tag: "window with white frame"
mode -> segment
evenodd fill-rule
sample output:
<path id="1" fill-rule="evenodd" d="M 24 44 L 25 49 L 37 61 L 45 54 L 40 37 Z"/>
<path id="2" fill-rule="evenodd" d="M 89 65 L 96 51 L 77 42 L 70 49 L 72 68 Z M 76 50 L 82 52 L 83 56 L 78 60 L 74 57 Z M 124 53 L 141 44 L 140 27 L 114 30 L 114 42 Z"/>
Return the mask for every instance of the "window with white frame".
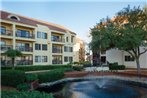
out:
<path id="1" fill-rule="evenodd" d="M 47 62 L 47 56 L 42 56 L 42 62 Z"/>
<path id="2" fill-rule="evenodd" d="M 35 62 L 39 62 L 37 63 L 41 62 L 41 56 L 35 56 Z"/>
<path id="3" fill-rule="evenodd" d="M 41 32 L 38 31 L 37 34 L 37 38 L 41 38 Z"/>

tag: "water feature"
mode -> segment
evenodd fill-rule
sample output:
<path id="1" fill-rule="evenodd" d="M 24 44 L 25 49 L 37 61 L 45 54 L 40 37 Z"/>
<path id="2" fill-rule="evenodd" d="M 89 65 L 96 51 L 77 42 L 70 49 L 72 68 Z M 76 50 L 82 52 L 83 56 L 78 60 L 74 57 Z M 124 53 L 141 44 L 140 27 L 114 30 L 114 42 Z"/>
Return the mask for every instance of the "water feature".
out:
<path id="1" fill-rule="evenodd" d="M 102 78 L 97 79 L 91 78 L 92 79 L 86 78 L 88 79 L 73 80 L 75 79 L 68 81 L 60 83 L 59 84 L 52 87 L 52 88 L 56 89 L 55 88 L 59 89 L 60 87 L 60 91 L 58 90 L 54 92 L 61 92 L 59 93 L 58 93 L 58 97 L 55 93 L 55 98 L 147 98 L 147 84 L 146 86 L 142 86 L 138 83 L 128 82 L 130 81 L 125 81 L 114 79 L 102 77 Z M 45 88 L 40 89 L 40 91 L 51 92 L 52 92 L 52 89 L 47 87 L 46 86 L 46 90 Z"/>

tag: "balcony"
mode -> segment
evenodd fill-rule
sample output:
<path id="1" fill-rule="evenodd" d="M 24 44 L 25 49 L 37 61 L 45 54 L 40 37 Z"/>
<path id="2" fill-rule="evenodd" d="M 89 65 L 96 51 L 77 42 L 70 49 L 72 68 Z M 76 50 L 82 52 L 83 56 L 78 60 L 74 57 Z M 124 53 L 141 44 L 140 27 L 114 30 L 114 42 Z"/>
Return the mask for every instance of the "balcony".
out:
<path id="1" fill-rule="evenodd" d="M 65 42 L 65 38 L 64 40 L 61 36 L 52 36 L 51 41 L 55 42 L 59 42 L 64 43 Z"/>
<path id="2" fill-rule="evenodd" d="M 35 39 L 35 35 L 29 32 L 25 32 L 18 30 L 16 32 L 16 37 L 20 37 L 30 39 Z"/>
<path id="3" fill-rule="evenodd" d="M 1 47 L 1 51 L 6 51 L 10 49 L 12 49 L 12 45 L 2 45 Z"/>
<path id="4" fill-rule="evenodd" d="M 52 53 L 62 53 L 62 49 L 53 48 L 52 51 Z"/>
<path id="5" fill-rule="evenodd" d="M 29 47 L 21 46 L 16 46 L 16 49 L 23 52 L 33 52 L 33 47 Z"/>
<path id="6" fill-rule="evenodd" d="M 33 64 L 33 60 L 16 60 L 16 65 L 32 65 Z"/>
<path id="7" fill-rule="evenodd" d="M 31 60 L 16 60 L 15 63 L 17 65 L 32 65 L 33 63 L 33 61 Z M 12 66 L 12 60 L 1 60 L 1 65 L 4 66 Z"/>
<path id="8" fill-rule="evenodd" d="M 62 61 L 60 60 L 52 60 L 52 64 L 62 64 Z"/>
<path id="9" fill-rule="evenodd" d="M 6 36 L 12 36 L 13 35 L 13 31 L 11 30 L 4 30 L 6 31 L 2 30 L 1 30 L 0 34 Z"/>

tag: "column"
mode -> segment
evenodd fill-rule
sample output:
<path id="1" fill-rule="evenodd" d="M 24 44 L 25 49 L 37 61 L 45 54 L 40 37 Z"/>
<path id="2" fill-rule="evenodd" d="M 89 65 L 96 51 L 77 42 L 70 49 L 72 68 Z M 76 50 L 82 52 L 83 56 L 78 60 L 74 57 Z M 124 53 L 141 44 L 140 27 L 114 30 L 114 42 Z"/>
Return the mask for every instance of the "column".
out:
<path id="1" fill-rule="evenodd" d="M 13 49 L 17 48 L 16 47 L 16 37 L 15 39 L 16 32 L 15 34 L 16 30 L 16 25 L 14 23 L 12 27 L 13 35 L 13 41 L 12 46 L 13 44 Z"/>

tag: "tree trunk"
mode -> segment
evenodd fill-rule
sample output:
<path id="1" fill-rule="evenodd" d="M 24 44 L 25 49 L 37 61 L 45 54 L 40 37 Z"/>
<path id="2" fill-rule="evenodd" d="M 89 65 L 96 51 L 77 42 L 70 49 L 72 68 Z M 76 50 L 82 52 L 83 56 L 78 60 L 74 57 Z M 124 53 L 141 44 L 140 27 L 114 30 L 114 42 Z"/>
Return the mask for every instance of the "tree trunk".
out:
<path id="1" fill-rule="evenodd" d="M 136 58 L 137 71 L 137 72 L 140 77 L 141 72 L 140 65 L 139 58 Z"/>
<path id="2" fill-rule="evenodd" d="M 15 58 L 12 58 L 12 69 L 16 69 L 14 68 L 15 66 Z"/>

